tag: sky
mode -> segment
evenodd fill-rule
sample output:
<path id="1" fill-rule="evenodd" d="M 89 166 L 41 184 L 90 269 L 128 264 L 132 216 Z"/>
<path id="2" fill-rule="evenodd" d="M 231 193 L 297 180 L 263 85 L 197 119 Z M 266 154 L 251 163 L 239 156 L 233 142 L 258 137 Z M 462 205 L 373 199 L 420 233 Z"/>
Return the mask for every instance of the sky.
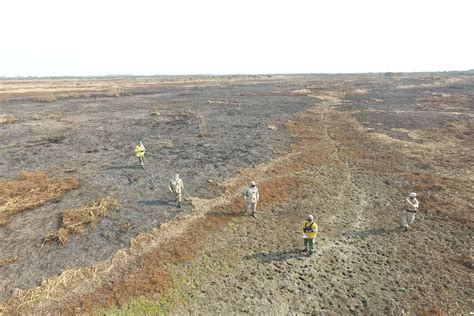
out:
<path id="1" fill-rule="evenodd" d="M 143 75 L 320 73 L 389 72 L 445 71 L 474 69 L 474 0 L 425 1 L 421 0 L 272 0 L 154 0 L 113 1 L 103 0 L 0 0 L 0 77 L 23 76 L 88 76 L 122 74 Z"/>

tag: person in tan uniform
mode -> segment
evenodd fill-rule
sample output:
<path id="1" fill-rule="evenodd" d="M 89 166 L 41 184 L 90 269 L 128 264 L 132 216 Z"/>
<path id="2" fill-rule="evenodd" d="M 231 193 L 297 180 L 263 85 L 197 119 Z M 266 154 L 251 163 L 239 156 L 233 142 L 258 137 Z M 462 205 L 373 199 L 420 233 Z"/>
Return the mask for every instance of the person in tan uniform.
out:
<path id="1" fill-rule="evenodd" d="M 401 218 L 401 225 L 404 230 L 407 231 L 410 229 L 410 226 L 414 221 L 416 213 L 419 207 L 419 202 L 416 197 L 416 192 L 415 194 L 414 192 L 409 194 L 405 201 L 404 211 Z"/>
<path id="2" fill-rule="evenodd" d="M 246 203 L 245 212 L 247 214 L 249 214 L 256 218 L 256 210 L 257 204 L 259 200 L 259 192 L 255 182 L 253 181 L 252 180 L 249 187 L 245 190 L 243 195 Z"/>
<path id="3" fill-rule="evenodd" d="M 173 178 L 170 182 L 169 187 L 170 192 L 174 193 L 175 197 L 175 201 L 178 208 L 181 208 L 182 192 L 184 188 L 184 184 L 182 180 L 179 176 L 179 174 L 176 174 L 174 180 Z"/>

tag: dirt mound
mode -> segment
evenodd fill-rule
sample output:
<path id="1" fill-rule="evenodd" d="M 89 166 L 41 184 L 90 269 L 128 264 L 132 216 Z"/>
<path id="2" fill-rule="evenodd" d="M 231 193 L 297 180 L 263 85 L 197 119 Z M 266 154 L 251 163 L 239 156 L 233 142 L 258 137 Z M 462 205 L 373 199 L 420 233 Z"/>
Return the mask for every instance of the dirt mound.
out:
<path id="1" fill-rule="evenodd" d="M 67 192 L 71 190 L 76 189 L 80 186 L 79 182 L 73 178 L 67 178 L 59 180 L 49 178 L 47 174 L 43 172 L 23 172 L 16 180 L 0 182 L 0 225 L 6 225 L 10 216 L 24 211 L 36 208 L 48 202 L 58 200 Z"/>

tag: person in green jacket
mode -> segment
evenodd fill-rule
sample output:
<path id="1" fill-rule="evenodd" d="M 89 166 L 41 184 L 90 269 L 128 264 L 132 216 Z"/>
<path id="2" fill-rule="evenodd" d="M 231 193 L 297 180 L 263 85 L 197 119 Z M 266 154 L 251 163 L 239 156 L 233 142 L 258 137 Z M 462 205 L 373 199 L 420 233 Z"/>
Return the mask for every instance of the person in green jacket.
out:
<path id="1" fill-rule="evenodd" d="M 310 256 L 314 254 L 314 247 L 315 239 L 317 235 L 318 231 L 318 227 L 316 223 L 314 221 L 313 215 L 309 214 L 306 221 L 304 222 L 303 231 L 305 253 Z"/>

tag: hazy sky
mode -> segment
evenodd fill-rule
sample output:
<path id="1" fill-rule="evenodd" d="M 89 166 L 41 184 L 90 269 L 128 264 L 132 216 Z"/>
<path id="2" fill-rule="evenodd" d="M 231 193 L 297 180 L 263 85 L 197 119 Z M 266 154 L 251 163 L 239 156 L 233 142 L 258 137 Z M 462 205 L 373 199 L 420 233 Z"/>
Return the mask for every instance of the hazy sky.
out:
<path id="1" fill-rule="evenodd" d="M 98 75 L 119 74 L 149 75 L 156 74 L 231 74 L 254 73 L 308 73 L 465 70 L 474 68 L 474 0 L 425 1 L 421 0 L 309 0 L 305 1 L 227 0 L 110 1 L 104 0 L 0 0 L 0 76 Z"/>

